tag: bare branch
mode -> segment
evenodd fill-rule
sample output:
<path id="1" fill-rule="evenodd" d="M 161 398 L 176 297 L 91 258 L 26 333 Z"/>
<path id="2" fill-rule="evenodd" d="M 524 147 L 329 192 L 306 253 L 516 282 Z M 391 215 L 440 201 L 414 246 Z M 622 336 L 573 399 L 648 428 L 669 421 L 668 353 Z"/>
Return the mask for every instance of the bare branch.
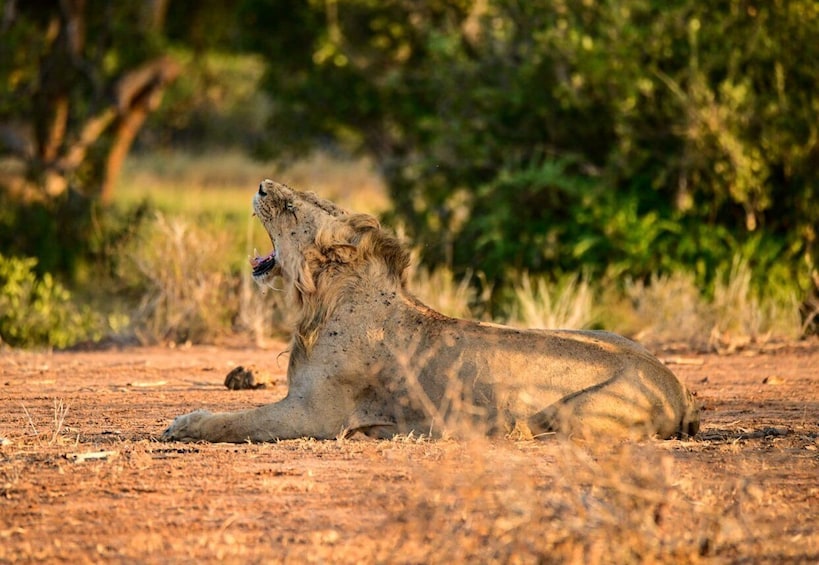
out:
<path id="1" fill-rule="evenodd" d="M 75 169 L 81 164 L 85 157 L 89 148 L 102 134 L 118 115 L 116 111 L 112 106 L 104 109 L 95 116 L 88 120 L 83 128 L 78 140 L 72 144 L 66 155 L 57 161 L 57 169 L 64 173 Z"/>
<path id="2" fill-rule="evenodd" d="M 168 57 L 160 57 L 124 75 L 119 81 L 115 88 L 115 95 L 117 108 L 120 114 L 126 113 L 130 107 L 138 103 L 142 97 L 153 96 L 171 82 L 176 79 L 180 72 L 180 66 L 172 59 Z M 152 100 L 152 107 L 155 101 Z"/>
<path id="3" fill-rule="evenodd" d="M 158 106 L 163 88 L 178 76 L 181 67 L 169 57 L 160 57 L 124 75 L 115 87 L 115 104 L 105 108 L 86 122 L 78 139 L 70 148 L 67 153 L 58 163 L 58 168 L 64 172 L 71 171 L 80 165 L 85 158 L 89 148 L 118 117 L 126 126 L 118 129 L 118 134 L 127 136 L 126 150 L 144 120 L 146 114 Z M 113 146 L 122 148 L 122 142 L 115 141 Z"/>

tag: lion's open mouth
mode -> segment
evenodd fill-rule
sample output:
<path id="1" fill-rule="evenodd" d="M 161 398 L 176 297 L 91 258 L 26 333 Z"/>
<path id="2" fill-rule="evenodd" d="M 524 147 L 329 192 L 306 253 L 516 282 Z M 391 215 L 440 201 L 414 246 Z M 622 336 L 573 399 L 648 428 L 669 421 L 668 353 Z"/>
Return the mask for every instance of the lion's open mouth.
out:
<path id="1" fill-rule="evenodd" d="M 276 264 L 276 252 L 274 249 L 271 253 L 265 256 L 257 256 L 249 258 L 249 261 L 252 267 L 252 276 L 257 277 L 261 276 L 272 270 Z"/>

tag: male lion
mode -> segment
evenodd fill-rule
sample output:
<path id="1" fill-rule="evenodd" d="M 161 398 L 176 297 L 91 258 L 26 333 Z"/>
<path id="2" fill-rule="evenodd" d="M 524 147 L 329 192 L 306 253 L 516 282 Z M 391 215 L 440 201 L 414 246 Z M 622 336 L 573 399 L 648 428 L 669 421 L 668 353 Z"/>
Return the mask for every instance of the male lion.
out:
<path id="1" fill-rule="evenodd" d="M 487 433 L 508 433 L 515 430 L 536 436 L 550 432 L 602 435 L 655 435 L 663 438 L 696 434 L 700 416 L 690 393 L 668 368 L 640 346 L 620 336 L 600 331 L 524 330 L 447 317 L 422 304 L 406 289 L 407 251 L 369 215 L 349 213 L 330 202 L 266 179 L 253 198 L 253 208 L 270 236 L 274 249 L 270 255 L 251 259 L 254 280 L 270 287 L 279 276 L 299 313 L 290 351 L 287 396 L 279 402 L 239 412 L 213 413 L 201 410 L 177 417 L 161 437 L 166 440 L 230 442 L 265 441 L 302 437 L 332 438 L 358 431 L 378 438 L 411 432 L 436 435 L 465 424 Z"/>

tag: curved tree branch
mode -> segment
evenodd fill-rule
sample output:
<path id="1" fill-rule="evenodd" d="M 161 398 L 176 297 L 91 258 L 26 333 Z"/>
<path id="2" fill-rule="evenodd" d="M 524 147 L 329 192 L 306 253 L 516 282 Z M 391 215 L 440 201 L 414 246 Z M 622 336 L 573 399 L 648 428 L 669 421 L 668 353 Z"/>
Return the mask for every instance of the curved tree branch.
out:
<path id="1" fill-rule="evenodd" d="M 162 56 L 123 75 L 114 87 L 114 99 L 112 103 L 87 120 L 76 140 L 70 145 L 64 156 L 56 161 L 55 168 L 58 175 L 63 177 L 62 183 L 56 178 L 51 178 L 46 191 L 53 196 L 65 189 L 65 176 L 80 166 L 85 159 L 89 149 L 115 121 L 118 123 L 103 175 L 103 181 L 99 190 L 104 199 L 111 199 L 113 183 L 130 146 L 148 114 L 158 106 L 164 89 L 169 83 L 176 79 L 180 72 L 180 66 L 171 58 Z"/>

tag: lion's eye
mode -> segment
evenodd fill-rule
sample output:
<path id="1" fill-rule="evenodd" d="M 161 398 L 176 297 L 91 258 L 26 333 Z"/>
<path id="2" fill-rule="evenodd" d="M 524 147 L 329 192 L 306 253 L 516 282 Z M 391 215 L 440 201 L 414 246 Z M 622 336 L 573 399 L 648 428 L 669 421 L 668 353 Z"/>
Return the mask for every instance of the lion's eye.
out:
<path id="1" fill-rule="evenodd" d="M 286 204 L 285 202 L 285 210 L 288 212 L 294 212 L 295 208 L 293 204 L 291 202 L 287 202 Z"/>

